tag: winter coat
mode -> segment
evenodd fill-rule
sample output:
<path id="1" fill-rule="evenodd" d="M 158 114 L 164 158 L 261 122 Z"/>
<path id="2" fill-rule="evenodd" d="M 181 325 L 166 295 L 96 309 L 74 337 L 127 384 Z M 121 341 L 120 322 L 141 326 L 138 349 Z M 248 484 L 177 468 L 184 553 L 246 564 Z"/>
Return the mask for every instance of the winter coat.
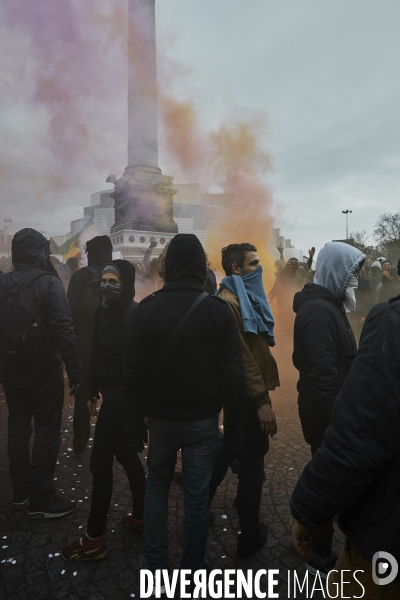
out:
<path id="1" fill-rule="evenodd" d="M 266 337 L 260 334 L 244 333 L 243 328 L 240 309 L 240 305 L 237 297 L 229 290 L 222 286 L 222 290 L 218 297 L 222 299 L 227 303 L 233 314 L 239 333 L 243 357 L 246 383 L 246 396 L 251 399 L 257 408 L 269 401 L 267 392 L 274 389 L 280 385 L 277 365 L 268 345 Z"/>
<path id="2" fill-rule="evenodd" d="M 161 357 L 164 345 L 189 308 L 204 290 L 203 284 L 206 278 L 206 261 L 204 251 L 198 239 L 192 234 L 178 234 L 170 243 L 165 260 L 166 282 L 163 288 L 141 301 L 136 309 L 128 336 L 124 362 L 125 391 L 129 420 L 141 423 L 144 415 L 154 418 L 178 421 L 199 420 L 214 416 L 224 407 L 226 418 L 232 422 L 245 422 L 245 385 L 243 361 L 239 336 L 233 316 L 226 303 L 218 298 L 209 296 L 204 299 L 187 322 L 166 353 Z"/>
<path id="3" fill-rule="evenodd" d="M 2 376 L 2 383 L 7 387 L 31 387 L 41 385 L 46 382 L 62 377 L 62 363 L 65 363 L 69 381 L 80 382 L 80 364 L 70 307 L 62 284 L 50 260 L 50 252 L 49 243 L 42 234 L 32 229 L 23 229 L 14 236 L 12 243 L 12 258 L 14 266 L 13 278 L 23 277 L 35 271 L 39 273 L 46 273 L 33 281 L 29 287 L 36 301 L 41 320 L 40 346 L 37 355 L 27 367 L 22 368 L 18 365 L 13 368 L 8 368 Z"/>
<path id="4" fill-rule="evenodd" d="M 302 291 L 295 295 L 293 306 L 295 312 L 293 364 L 299 372 L 299 378 L 297 386 L 299 406 L 322 416 L 327 416 L 331 415 L 333 404 L 342 387 L 350 369 L 356 353 L 356 343 L 341 300 L 337 298 L 327 289 L 319 285 L 310 283 L 305 286 Z"/>
<path id="5" fill-rule="evenodd" d="M 389 279 L 388 277 L 382 276 L 382 285 L 377 292 L 377 300 L 379 303 L 383 302 L 387 302 L 391 299 L 399 295 L 400 293 L 400 283 L 397 277 L 393 279 Z"/>
<path id="6" fill-rule="evenodd" d="M 89 398 L 97 397 L 100 391 L 116 391 L 123 394 L 123 359 L 128 331 L 137 303 L 132 300 L 135 294 L 135 267 L 126 260 L 115 260 L 110 263 L 117 267 L 120 273 L 122 284 L 121 296 L 107 308 L 99 304 L 95 314 L 89 373 Z"/>
<path id="7" fill-rule="evenodd" d="M 87 242 L 88 260 L 88 266 L 73 272 L 68 288 L 67 296 L 70 303 L 80 355 L 83 367 L 87 369 L 89 365 L 95 311 L 90 306 L 86 307 L 84 302 L 85 294 L 89 285 L 94 278 L 98 278 L 99 283 L 96 297 L 94 301 L 96 307 L 100 297 L 100 276 L 104 266 L 112 260 L 112 245 L 108 236 L 98 236 Z"/>
<path id="8" fill-rule="evenodd" d="M 294 490 L 291 503 L 291 512 L 296 519 L 307 525 L 319 527 L 326 523 L 339 513 L 340 528 L 363 556 L 370 561 L 377 550 L 389 552 L 400 562 L 400 319 L 400 296 L 393 301 L 373 307 L 364 326 L 357 356 L 333 408 L 332 422 L 325 434 L 323 444 L 314 457 L 307 465 Z"/>

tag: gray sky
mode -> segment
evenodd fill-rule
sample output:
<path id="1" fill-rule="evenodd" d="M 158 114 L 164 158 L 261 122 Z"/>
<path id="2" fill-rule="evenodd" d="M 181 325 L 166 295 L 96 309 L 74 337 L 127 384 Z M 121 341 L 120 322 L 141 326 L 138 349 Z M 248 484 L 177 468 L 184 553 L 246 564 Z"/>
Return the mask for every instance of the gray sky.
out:
<path id="1" fill-rule="evenodd" d="M 266 110 L 269 120 L 269 134 L 264 141 L 273 158 L 274 172 L 268 178 L 280 207 L 276 223 L 297 246 L 305 250 L 314 243 L 318 248 L 326 241 L 345 237 L 345 218 L 341 211 L 348 208 L 354 211 L 349 220 L 349 230 L 372 230 L 378 215 L 385 211 L 396 212 L 400 210 L 400 88 L 399 84 L 400 62 L 399 32 L 400 4 L 397 0 L 248 0 L 169 0 L 158 4 L 158 21 L 173 22 L 178 34 L 174 51 L 184 63 L 190 64 L 200 93 L 206 100 L 207 119 L 214 124 L 234 107 Z"/>
<path id="2" fill-rule="evenodd" d="M 180 0 L 156 0 L 161 70 L 165 53 L 181 64 L 175 90 L 198 105 L 204 127 L 210 129 L 244 111 L 265 111 L 268 117 L 268 132 L 262 134 L 264 147 L 270 152 L 275 170 L 266 176 L 276 202 L 276 223 L 295 245 L 303 249 L 345 236 L 345 218 L 340 211 L 351 208 L 349 230 L 372 230 L 379 213 L 399 211 L 400 174 L 399 89 L 400 57 L 398 27 L 400 20 L 399 0 Z M 55 35 L 55 50 L 50 59 L 43 53 L 38 60 L 29 23 L 22 27 L 13 13 L 3 27 L 0 57 L 1 82 L 0 127 L 1 219 L 13 218 L 13 231 L 26 225 L 48 229 L 52 235 L 67 232 L 70 219 L 82 217 L 82 207 L 89 203 L 89 193 L 106 188 L 105 179 L 109 173 L 121 174 L 126 165 L 126 84 L 123 60 L 116 44 L 101 44 L 100 34 L 93 25 L 93 38 L 82 33 L 84 47 L 73 70 L 65 73 L 63 63 L 51 63 L 58 52 L 65 54 Z M 79 121 L 79 112 L 91 139 L 83 145 L 81 131 L 79 147 L 68 133 L 62 145 L 66 153 L 54 146 L 59 124 L 54 123 L 54 104 L 34 91 L 49 59 L 53 76 L 66 79 L 66 89 L 76 88 L 71 100 L 71 121 Z M 68 0 L 82 23 L 82 2 Z M 83 95 L 82 88 L 93 74 L 93 81 Z M 125 0 L 116 0 L 115 5 L 125 11 Z M 108 1 L 98 0 L 97 6 L 107 7 Z M 9 10 L 4 3 L 0 14 Z M 48 93 L 56 97 L 53 86 Z M 123 27 L 118 32 L 123 40 Z"/>

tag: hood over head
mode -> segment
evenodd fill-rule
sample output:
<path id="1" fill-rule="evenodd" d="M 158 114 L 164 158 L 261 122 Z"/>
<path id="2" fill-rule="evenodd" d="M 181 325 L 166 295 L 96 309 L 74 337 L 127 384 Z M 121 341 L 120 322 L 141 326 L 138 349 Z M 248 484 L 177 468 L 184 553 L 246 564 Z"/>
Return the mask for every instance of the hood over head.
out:
<path id="1" fill-rule="evenodd" d="M 14 266 L 23 264 L 36 267 L 46 271 L 48 270 L 55 271 L 50 262 L 50 242 L 46 239 L 42 233 L 30 228 L 25 228 L 16 233 L 12 241 L 12 261 Z"/>
<path id="2" fill-rule="evenodd" d="M 193 234 L 177 234 L 170 243 L 165 258 L 165 266 L 166 282 L 187 281 L 198 283 L 204 285 L 206 278 L 206 256 L 202 245 L 198 238 Z"/>
<path id="3" fill-rule="evenodd" d="M 113 247 L 111 241 L 109 237 L 105 235 L 101 236 L 97 236 L 88 241 L 87 241 L 86 245 L 88 261 L 88 265 L 104 265 L 112 261 L 112 253 Z"/>
<path id="4" fill-rule="evenodd" d="M 373 268 L 377 268 L 382 271 L 382 266 L 380 262 L 378 261 L 380 260 L 376 260 L 372 263 L 371 268 L 371 269 Z"/>
<path id="5" fill-rule="evenodd" d="M 316 272 L 314 279 L 315 284 L 325 287 L 337 298 L 343 298 L 354 272 L 366 257 L 360 250 L 348 244 L 341 242 L 331 242 L 326 244 L 320 251 L 317 259 Z"/>
<path id="6" fill-rule="evenodd" d="M 135 268 L 129 261 L 121 259 L 117 259 L 106 263 L 114 266 L 121 278 L 122 288 L 121 294 L 116 302 L 112 304 L 112 308 L 123 310 L 131 303 L 135 295 Z M 104 265 L 105 268 L 108 265 Z"/>

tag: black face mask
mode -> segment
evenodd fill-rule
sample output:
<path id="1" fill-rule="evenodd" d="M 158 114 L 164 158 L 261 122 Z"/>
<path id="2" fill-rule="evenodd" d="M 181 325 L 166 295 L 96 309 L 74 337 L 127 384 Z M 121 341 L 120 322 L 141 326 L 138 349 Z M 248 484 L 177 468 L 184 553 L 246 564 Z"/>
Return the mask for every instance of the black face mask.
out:
<path id="1" fill-rule="evenodd" d="M 116 285 L 107 283 L 101 285 L 100 288 L 101 303 L 103 307 L 107 308 L 116 301 L 120 297 L 122 290 L 121 286 Z"/>

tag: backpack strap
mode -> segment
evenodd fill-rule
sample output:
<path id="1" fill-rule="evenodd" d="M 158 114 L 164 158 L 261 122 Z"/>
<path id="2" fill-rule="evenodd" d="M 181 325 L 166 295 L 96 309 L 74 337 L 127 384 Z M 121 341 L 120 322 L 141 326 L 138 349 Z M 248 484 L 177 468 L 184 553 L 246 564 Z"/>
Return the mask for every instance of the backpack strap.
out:
<path id="1" fill-rule="evenodd" d="M 204 291 L 198 296 L 189 308 L 169 337 L 163 347 L 159 356 L 156 366 L 153 370 L 152 375 L 156 371 L 159 365 L 167 353 L 172 344 L 187 322 L 204 299 L 210 295 Z"/>

